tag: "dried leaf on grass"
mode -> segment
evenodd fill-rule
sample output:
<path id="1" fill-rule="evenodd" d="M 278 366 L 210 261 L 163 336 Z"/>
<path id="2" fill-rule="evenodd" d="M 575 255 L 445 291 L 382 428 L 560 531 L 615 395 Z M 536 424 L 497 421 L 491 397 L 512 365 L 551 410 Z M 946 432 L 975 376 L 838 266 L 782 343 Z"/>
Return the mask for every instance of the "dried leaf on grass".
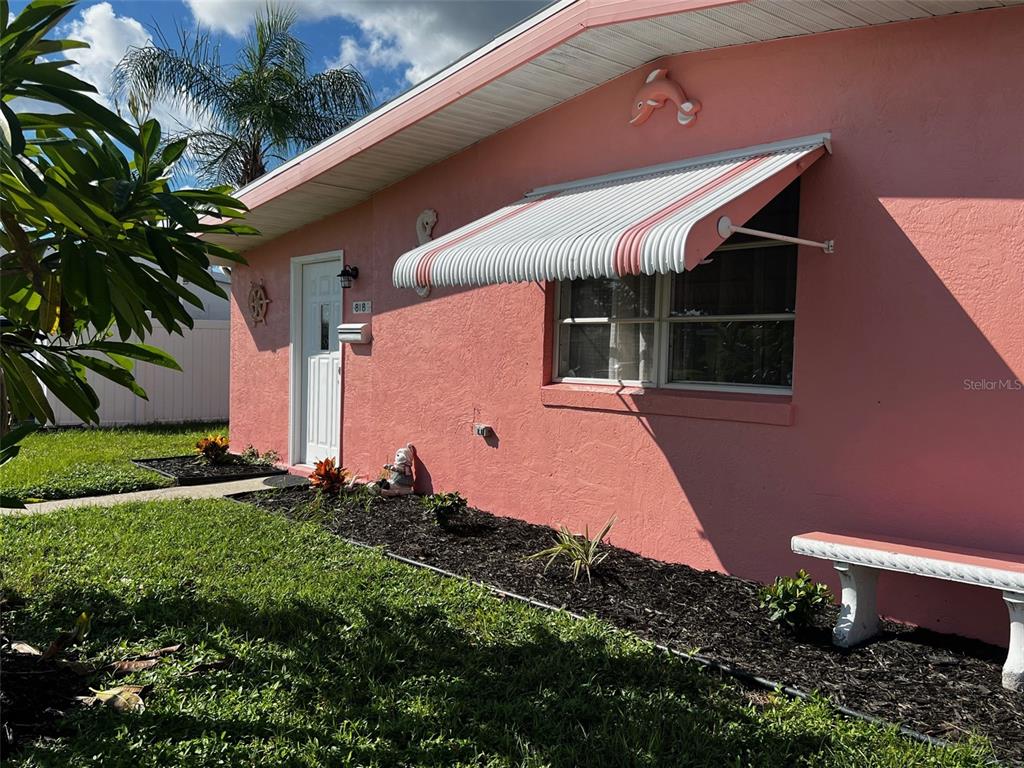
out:
<path id="1" fill-rule="evenodd" d="M 116 675 L 123 675 L 152 668 L 158 664 L 160 658 L 178 652 L 185 646 L 182 642 L 173 645 L 164 647 L 109 664 L 104 668 Z"/>
<path id="2" fill-rule="evenodd" d="M 160 662 L 157 658 L 147 659 L 124 660 L 108 664 L 106 669 L 110 671 L 117 676 L 124 675 L 154 667 Z"/>
<path id="3" fill-rule="evenodd" d="M 42 656 L 42 652 L 30 644 L 22 642 L 12 642 L 10 645 L 11 650 L 15 653 L 36 656 Z"/>
<path id="4" fill-rule="evenodd" d="M 94 705 L 98 703 L 105 706 L 109 706 L 120 712 L 131 713 L 143 712 L 145 706 L 142 696 L 148 686 L 132 685 L 125 685 L 103 690 L 99 690 L 90 688 L 94 695 L 78 697 L 79 701 L 88 706 Z"/>
<path id="5" fill-rule="evenodd" d="M 79 642 L 87 636 L 90 630 L 91 622 L 91 617 L 88 613 L 82 612 L 76 620 L 74 629 L 69 632 L 63 633 L 54 640 L 48 648 L 42 655 L 42 660 L 47 660 L 53 658 L 71 645 L 75 643 Z"/>
<path id="6" fill-rule="evenodd" d="M 229 655 L 221 659 L 209 662 L 201 663 L 197 665 L 187 672 L 184 676 L 189 677 L 206 672 L 229 668 L 237 661 L 237 656 Z"/>
<path id="7" fill-rule="evenodd" d="M 184 643 L 178 643 L 173 645 L 160 648 L 131 658 L 138 660 L 142 660 L 157 659 L 163 656 L 170 655 L 178 652 L 184 647 Z"/>

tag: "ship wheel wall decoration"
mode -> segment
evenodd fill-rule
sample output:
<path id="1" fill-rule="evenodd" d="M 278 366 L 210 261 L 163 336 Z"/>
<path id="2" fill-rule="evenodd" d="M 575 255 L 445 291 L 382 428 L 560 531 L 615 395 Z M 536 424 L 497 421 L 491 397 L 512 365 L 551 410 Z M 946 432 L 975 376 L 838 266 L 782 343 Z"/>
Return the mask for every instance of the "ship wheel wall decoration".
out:
<path id="1" fill-rule="evenodd" d="M 248 307 L 254 326 L 262 323 L 266 324 L 266 313 L 271 300 L 267 298 L 266 290 L 262 280 L 258 282 L 251 282 L 248 294 Z"/>

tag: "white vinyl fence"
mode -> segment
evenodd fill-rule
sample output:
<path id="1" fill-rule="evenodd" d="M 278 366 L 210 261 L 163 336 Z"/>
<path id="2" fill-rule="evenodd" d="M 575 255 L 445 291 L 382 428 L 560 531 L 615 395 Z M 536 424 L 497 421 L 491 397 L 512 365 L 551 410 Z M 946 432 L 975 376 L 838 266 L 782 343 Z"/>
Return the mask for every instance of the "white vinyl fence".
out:
<path id="1" fill-rule="evenodd" d="M 89 380 L 100 400 L 99 416 L 102 425 L 135 424 L 208 420 L 228 420 L 229 344 L 229 324 L 227 320 L 197 320 L 193 329 L 182 336 L 169 334 L 157 326 L 145 342 L 166 351 L 178 362 L 183 371 L 176 371 L 140 362 L 135 365 L 135 378 L 148 395 L 148 401 L 90 371 Z M 58 426 L 80 425 L 82 421 L 51 394 L 47 393 Z"/>

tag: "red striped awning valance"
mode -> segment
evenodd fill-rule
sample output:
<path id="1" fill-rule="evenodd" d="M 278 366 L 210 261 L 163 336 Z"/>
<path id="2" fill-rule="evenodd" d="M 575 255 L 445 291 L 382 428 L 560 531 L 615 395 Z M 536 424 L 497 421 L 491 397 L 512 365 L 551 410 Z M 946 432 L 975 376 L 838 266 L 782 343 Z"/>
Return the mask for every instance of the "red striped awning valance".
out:
<path id="1" fill-rule="evenodd" d="M 474 285 L 677 272 L 693 268 L 724 240 L 716 224 L 722 215 L 741 226 L 829 149 L 829 135 L 823 134 L 535 190 L 523 199 L 401 255 L 393 270 L 394 285 L 403 288 Z"/>

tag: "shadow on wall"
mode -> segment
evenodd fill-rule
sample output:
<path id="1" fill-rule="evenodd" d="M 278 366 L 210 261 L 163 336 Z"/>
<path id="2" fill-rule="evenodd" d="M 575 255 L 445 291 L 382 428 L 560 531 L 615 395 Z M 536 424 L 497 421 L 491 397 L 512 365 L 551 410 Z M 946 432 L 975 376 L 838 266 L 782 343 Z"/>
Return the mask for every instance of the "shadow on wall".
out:
<path id="1" fill-rule="evenodd" d="M 727 572 L 765 581 L 803 566 L 836 588 L 839 582 L 827 564 L 791 554 L 789 537 L 810 530 L 899 536 L 994 550 L 1024 551 L 1024 529 L 1015 525 L 1024 491 L 1019 442 L 1024 426 L 1021 391 L 970 389 L 966 381 L 1012 382 L 1020 379 L 950 289 L 959 287 L 949 270 L 966 270 L 965 291 L 976 290 L 978 269 L 990 252 L 964 241 L 906 234 L 935 224 L 934 216 L 903 221 L 901 211 L 850 176 L 850 158 L 840 180 L 827 168 L 812 168 L 805 176 L 801 232 L 826 232 L 840 244 L 834 256 L 803 249 L 799 261 L 794 389 L 795 423 L 787 427 L 660 415 L 601 414 L 601 418 L 632 419 L 637 432 L 645 432 L 660 453 L 676 485 L 674 489 L 661 468 L 653 475 L 617 470 L 607 483 L 623 486 L 594 493 L 564 513 L 569 521 L 600 526 L 610 514 L 621 514 L 617 539 L 656 557 L 685 559 L 699 535 Z M 1005 643 L 1006 611 L 995 591 L 885 573 L 880 594 L 881 610 L 908 620 Z M 440 321 L 449 337 L 475 336 L 459 350 L 458 370 L 481 370 L 471 362 L 479 349 L 509 347 L 501 322 L 433 313 L 429 324 L 407 327 L 403 316 L 393 315 L 393 329 L 401 325 L 404 345 L 429 346 Z M 552 472 L 609 461 L 592 446 L 596 414 L 576 410 L 573 425 L 581 435 L 571 458 L 551 455 Z M 385 290 L 374 296 L 383 316 L 473 289 L 440 289 L 424 302 L 409 291 Z M 507 478 L 490 461 L 458 468 L 461 485 L 469 492 Z M 521 487 L 509 494 L 507 506 L 495 513 L 525 515 L 537 501 L 536 488 Z M 417 491 L 433 492 L 435 479 L 417 452 Z M 841 198 L 821 194 L 823 183 L 845 187 Z M 390 399 L 375 378 L 375 403 Z M 490 452 L 494 462 L 506 462 L 507 450 Z M 970 199 L 949 198 L 955 207 L 971 207 Z M 445 432 L 442 425 L 432 439 L 436 451 Z M 990 297 L 976 311 L 1007 301 Z M 996 184 L 987 197 L 995 202 L 1003 192 Z M 441 464 L 445 477 L 454 470 L 447 457 Z M 485 443 L 496 450 L 500 444 L 496 435 Z M 696 530 L 686 507 L 691 507 L 700 527 Z M 472 301 L 467 313 L 486 311 Z M 629 394 L 621 399 L 640 411 Z"/>
<path id="2" fill-rule="evenodd" d="M 1020 501 L 1024 496 L 1020 436 L 1024 434 L 1024 393 L 1012 387 L 1022 376 L 1011 368 L 929 264 L 957 262 L 962 270 L 975 271 L 970 247 L 944 261 L 939 253 L 922 254 L 889 212 L 875 199 L 863 235 L 849 226 L 835 236 L 841 246 L 834 257 L 803 251 L 800 255 L 794 381 L 795 425 L 788 427 L 708 422 L 652 415 L 646 423 L 702 528 L 701 533 L 728 572 L 763 580 L 803 567 L 836 588 L 839 581 L 827 563 L 790 554 L 790 536 L 812 530 L 865 535 L 880 534 L 1007 552 L 1024 553 L 1024 526 L 1020 526 Z M 883 573 L 879 609 L 914 622 L 1006 643 L 1006 612 L 998 591 Z M 885 258 L 858 259 L 858 249 L 876 248 L 885 243 Z M 975 381 L 1003 382 L 1004 389 L 972 389 Z M 810 200 L 805 212 L 815 216 Z"/>
<path id="3" fill-rule="evenodd" d="M 422 459 L 420 454 L 417 450 L 414 455 L 414 469 L 415 491 L 416 493 L 425 495 L 434 493 L 433 479 L 431 473 Z"/>
<path id="4" fill-rule="evenodd" d="M 992 140 L 981 125 L 974 153 L 962 158 L 944 148 L 962 146 L 958 120 L 931 121 L 927 142 L 893 139 L 893 127 L 917 125 L 905 112 L 922 109 L 919 101 L 886 99 L 878 111 L 852 119 L 835 106 L 836 154 L 816 164 L 802 177 L 801 234 L 836 239 L 836 255 L 800 251 L 795 352 L 794 425 L 786 427 L 659 415 L 646 416 L 575 411 L 556 422 L 574 431 L 572 450 L 559 455 L 543 412 L 533 424 L 501 422 L 503 440 L 476 465 L 467 463 L 472 451 L 431 459 L 452 433 L 430 399 L 472 397 L 484 387 L 447 383 L 448 369 L 502 383 L 514 397 L 540 382 L 522 382 L 522 338 L 540 330 L 541 322 L 504 303 L 491 307 L 469 287 L 437 290 L 426 300 L 391 287 L 391 267 L 400 253 L 375 252 L 357 286 L 372 297 L 382 340 L 376 350 L 394 365 L 385 374 L 438 377 L 421 387 L 364 372 L 361 392 L 345 387 L 355 413 L 368 402 L 394 413 L 377 417 L 358 440 L 386 453 L 409 436 L 406 426 L 429 425 L 430 442 L 420 443 L 442 487 L 456 473 L 466 490 L 512 484 L 496 514 L 536 515 L 537 502 L 574 483 L 558 479 L 592 466 L 613 469 L 610 475 L 574 484 L 566 498 L 568 521 L 600 526 L 612 512 L 622 516 L 613 540 L 627 538 L 653 556 L 685 558 L 700 535 L 726 571 L 764 580 L 803 566 L 837 586 L 829 565 L 790 554 L 789 537 L 815 528 L 854 534 L 880 533 L 988 549 L 1024 551 L 1019 505 L 1024 492 L 1020 445 L 1024 422 L 1020 391 L 972 389 L 964 382 L 1012 382 L 1024 377 L 1003 359 L 1020 316 L 972 318 L 966 309 L 980 313 L 995 305 L 1020 312 L 1005 290 L 1008 254 L 1020 254 L 1019 228 L 999 226 L 980 204 L 1020 210 L 1021 182 L 1006 169 L 1005 142 Z M 899 605 L 899 616 L 996 640 L 1005 639 L 1005 609 L 995 592 L 885 574 L 880 598 L 883 611 Z M 278 286 L 272 327 L 250 330 L 259 351 L 288 348 L 288 259 L 256 257 L 252 263 Z M 539 433 L 550 467 L 520 473 L 504 464 Z M 625 433 L 644 471 L 621 466 L 608 443 Z M 896 201 L 917 199 L 947 202 L 960 223 Z M 417 452 L 417 491 L 432 492 L 435 479 Z M 955 615 L 974 602 L 981 623 L 969 627 Z M 596 423 L 629 423 L 613 436 L 594 436 Z M 493 369 L 474 364 L 485 350 L 502 350 L 504 359 L 486 358 Z M 367 365 L 373 349 L 354 349 L 350 360 Z M 459 294 L 471 294 L 451 313 L 442 302 Z M 538 417 L 536 407 L 523 402 L 522 420 Z M 240 274 L 235 294 L 243 297 L 249 281 Z M 400 433 L 394 444 L 381 446 L 391 428 Z M 430 357 L 437 348 L 452 360 Z M 413 400 L 391 397 L 399 389 Z"/>

